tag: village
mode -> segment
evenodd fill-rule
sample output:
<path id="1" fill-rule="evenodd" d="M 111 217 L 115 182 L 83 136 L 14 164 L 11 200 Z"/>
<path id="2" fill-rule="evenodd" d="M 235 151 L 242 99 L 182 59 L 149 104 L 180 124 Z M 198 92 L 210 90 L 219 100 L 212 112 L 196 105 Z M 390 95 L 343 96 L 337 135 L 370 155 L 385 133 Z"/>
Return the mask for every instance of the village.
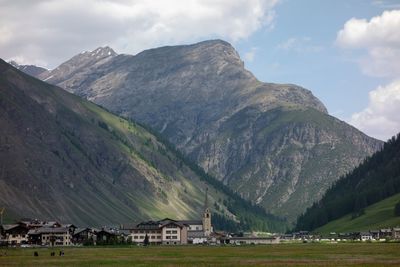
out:
<path id="1" fill-rule="evenodd" d="M 249 245 L 275 244 L 293 242 L 337 242 L 341 241 L 362 242 L 378 241 L 382 242 L 393 241 L 400 241 L 400 227 L 375 230 L 371 230 L 367 232 L 337 233 L 331 233 L 327 236 L 302 231 L 288 234 L 275 234 L 261 235 L 257 233 L 230 233 L 219 231 L 214 231 L 212 224 L 212 215 L 208 206 L 207 195 L 201 220 L 176 220 L 168 218 L 156 221 L 152 220 L 129 224 L 123 224 L 118 227 L 102 227 L 101 229 L 88 227 L 80 228 L 72 224 L 65 224 L 55 221 L 45 221 L 34 219 L 23 219 L 13 224 L 0 225 L 0 246 L 25 247 L 55 246 L 112 245 L 120 244 L 153 245 Z"/>

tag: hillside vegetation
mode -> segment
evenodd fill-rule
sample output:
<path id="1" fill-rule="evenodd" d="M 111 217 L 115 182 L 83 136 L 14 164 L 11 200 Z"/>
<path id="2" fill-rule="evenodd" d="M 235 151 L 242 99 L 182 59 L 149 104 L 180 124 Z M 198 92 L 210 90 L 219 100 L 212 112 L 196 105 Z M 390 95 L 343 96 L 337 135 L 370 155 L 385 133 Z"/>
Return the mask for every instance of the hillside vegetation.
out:
<path id="1" fill-rule="evenodd" d="M 396 216 L 394 212 L 395 205 L 400 202 L 400 193 L 393 196 L 385 199 L 365 208 L 363 214 L 357 217 L 350 214 L 330 222 L 325 225 L 314 230 L 316 232 L 324 234 L 328 234 L 332 232 L 341 233 L 362 231 L 373 230 L 395 227 L 400 226 L 400 216 Z"/>
<path id="2" fill-rule="evenodd" d="M 313 230 L 332 221 L 340 218 L 346 215 L 355 218 L 364 214 L 366 208 L 371 205 L 400 192 L 400 133 L 394 137 L 384 144 L 383 149 L 377 152 L 372 156 L 367 159 L 350 173 L 339 180 L 329 189 L 321 200 L 317 202 L 302 215 L 299 218 L 296 227 L 297 230 Z M 378 219 L 379 216 L 365 217 L 363 219 Z M 366 222 L 366 224 L 379 225 L 379 222 Z M 382 216 L 382 224 L 387 218 L 387 216 Z M 362 220 L 361 216 L 359 221 L 354 221 L 355 225 Z M 371 207 L 373 212 L 375 207 Z"/>

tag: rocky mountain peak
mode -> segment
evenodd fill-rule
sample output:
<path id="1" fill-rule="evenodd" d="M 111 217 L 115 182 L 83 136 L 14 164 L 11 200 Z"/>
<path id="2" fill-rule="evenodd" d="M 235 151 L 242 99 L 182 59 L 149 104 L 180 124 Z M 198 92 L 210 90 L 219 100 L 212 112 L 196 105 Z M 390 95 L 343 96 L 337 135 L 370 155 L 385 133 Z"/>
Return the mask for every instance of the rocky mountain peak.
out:
<path id="1" fill-rule="evenodd" d="M 85 54 L 89 54 L 90 56 L 99 58 L 101 57 L 116 56 L 118 55 L 113 49 L 108 46 L 104 46 L 106 47 L 99 47 L 96 49 L 92 51 L 86 51 L 82 53 Z"/>
<path id="2" fill-rule="evenodd" d="M 78 71 L 94 69 L 98 68 L 101 65 L 109 61 L 118 55 L 112 48 L 107 46 L 103 47 L 99 47 L 92 51 L 86 51 L 79 54 L 73 57 L 50 72 L 46 73 L 46 76 L 42 75 L 40 78 L 45 81 L 51 83 L 57 83 L 66 77 L 69 77 L 73 75 Z"/>

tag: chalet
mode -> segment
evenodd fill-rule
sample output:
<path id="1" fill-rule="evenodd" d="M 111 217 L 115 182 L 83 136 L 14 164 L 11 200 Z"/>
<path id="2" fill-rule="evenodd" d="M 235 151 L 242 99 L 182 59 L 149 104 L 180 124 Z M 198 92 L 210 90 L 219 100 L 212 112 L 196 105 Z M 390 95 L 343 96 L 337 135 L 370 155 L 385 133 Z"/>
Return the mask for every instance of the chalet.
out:
<path id="1" fill-rule="evenodd" d="M 113 243 L 117 241 L 117 236 L 115 232 L 111 230 L 105 229 L 104 228 L 100 230 L 94 230 L 95 236 L 96 234 L 95 242 L 98 244 L 108 244 Z"/>
<path id="2" fill-rule="evenodd" d="M 68 246 L 72 245 L 72 233 L 69 228 L 65 227 L 40 227 L 42 228 L 33 229 L 29 230 L 28 234 L 30 243 L 32 244 L 50 246 Z"/>
<path id="3" fill-rule="evenodd" d="M 10 224 L 8 225 L 2 225 L 2 228 L 3 242 L 8 244 L 11 245 L 17 245 L 24 244 L 28 242 L 28 230 L 29 230 L 25 225 L 21 224 Z"/>
<path id="4" fill-rule="evenodd" d="M 91 243 L 92 245 L 96 237 L 94 230 L 89 228 L 76 228 L 73 233 L 72 240 L 73 243 L 76 244 L 86 244 Z"/>

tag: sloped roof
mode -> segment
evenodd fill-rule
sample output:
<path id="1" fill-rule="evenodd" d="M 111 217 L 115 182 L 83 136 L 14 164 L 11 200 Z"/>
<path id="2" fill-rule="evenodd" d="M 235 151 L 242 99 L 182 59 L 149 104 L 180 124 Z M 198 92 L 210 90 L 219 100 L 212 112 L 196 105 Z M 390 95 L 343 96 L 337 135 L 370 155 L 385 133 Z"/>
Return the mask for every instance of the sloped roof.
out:
<path id="1" fill-rule="evenodd" d="M 200 238 L 205 237 L 204 232 L 202 231 L 197 230 L 195 231 L 189 231 L 187 232 L 187 236 L 189 239 L 194 238 Z"/>
<path id="2" fill-rule="evenodd" d="M 194 225 L 202 225 L 202 220 L 179 220 L 178 222 L 183 224 Z"/>
<path id="3" fill-rule="evenodd" d="M 28 232 L 28 234 L 43 234 L 52 233 L 56 234 L 57 233 L 67 233 L 69 232 L 69 228 L 63 227 L 40 227 L 42 228 L 33 229 Z"/>
<path id="4" fill-rule="evenodd" d="M 9 224 L 7 225 L 2 225 L 4 231 L 7 231 L 15 228 L 21 226 L 20 224 Z"/>
<path id="5" fill-rule="evenodd" d="M 75 235 L 87 230 L 90 231 L 90 228 L 76 228 L 74 232 L 74 236 Z"/>

